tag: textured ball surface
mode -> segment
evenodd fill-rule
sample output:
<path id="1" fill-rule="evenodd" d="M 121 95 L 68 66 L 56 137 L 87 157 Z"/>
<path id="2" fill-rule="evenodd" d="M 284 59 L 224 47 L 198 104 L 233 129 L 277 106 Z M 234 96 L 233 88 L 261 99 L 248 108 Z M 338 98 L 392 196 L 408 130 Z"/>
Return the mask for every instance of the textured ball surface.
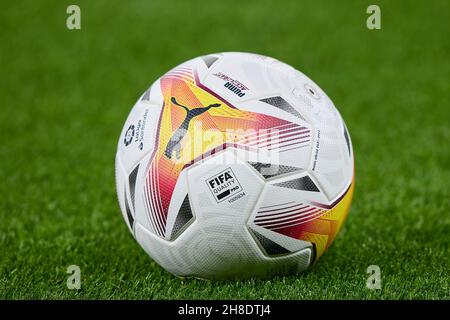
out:
<path id="1" fill-rule="evenodd" d="M 195 58 L 172 69 L 155 82 L 139 99 L 131 111 L 120 136 L 116 158 L 116 184 L 120 207 L 126 222 L 135 239 L 156 262 L 174 275 L 206 278 L 238 278 L 293 273 L 303 271 L 322 255 L 334 240 L 348 214 L 354 187 L 354 161 L 350 136 L 339 113 L 323 90 L 302 73 L 275 59 L 250 53 L 220 53 Z"/>

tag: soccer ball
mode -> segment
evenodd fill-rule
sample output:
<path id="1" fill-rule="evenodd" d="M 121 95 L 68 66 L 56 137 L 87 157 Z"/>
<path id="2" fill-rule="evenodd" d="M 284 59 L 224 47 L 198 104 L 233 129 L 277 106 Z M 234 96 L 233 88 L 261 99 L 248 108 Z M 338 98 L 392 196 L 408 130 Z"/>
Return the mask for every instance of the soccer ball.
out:
<path id="1" fill-rule="evenodd" d="M 121 210 L 130 232 L 151 258 L 174 275 L 212 279 L 258 277 L 300 272 L 312 265 L 332 243 L 348 214 L 354 187 L 354 161 L 351 140 L 343 120 L 331 101 L 321 88 L 302 73 L 288 65 L 275 59 L 256 54 L 231 52 L 202 56 L 179 65 L 154 82 L 138 100 L 130 113 L 120 136 L 116 158 L 116 186 Z"/>

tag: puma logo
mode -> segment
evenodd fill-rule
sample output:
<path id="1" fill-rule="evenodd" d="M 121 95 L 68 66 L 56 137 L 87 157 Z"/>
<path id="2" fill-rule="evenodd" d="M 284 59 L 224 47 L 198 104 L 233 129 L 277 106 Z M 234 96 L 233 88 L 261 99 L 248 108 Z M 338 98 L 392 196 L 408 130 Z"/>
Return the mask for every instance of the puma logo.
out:
<path id="1" fill-rule="evenodd" d="M 206 107 L 201 107 L 190 109 L 185 106 L 178 103 L 174 96 L 170 99 L 172 103 L 182 108 L 187 112 L 185 118 L 179 127 L 175 131 L 167 144 L 164 152 L 165 156 L 171 159 L 175 150 L 176 155 L 176 159 L 180 159 L 181 155 L 181 142 L 187 133 L 190 123 L 193 118 L 202 114 L 209 110 L 209 109 L 214 107 L 218 107 L 222 104 L 215 103 L 210 105 Z"/>

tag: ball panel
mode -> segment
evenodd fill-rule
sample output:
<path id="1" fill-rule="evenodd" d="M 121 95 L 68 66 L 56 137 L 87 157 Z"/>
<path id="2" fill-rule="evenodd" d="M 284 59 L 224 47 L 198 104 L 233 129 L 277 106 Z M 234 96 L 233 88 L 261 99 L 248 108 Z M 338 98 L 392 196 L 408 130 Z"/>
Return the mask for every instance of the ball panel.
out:
<path id="1" fill-rule="evenodd" d="M 344 132 L 337 129 L 326 127 L 320 127 L 314 131 L 313 148 L 308 169 L 317 181 L 327 198 L 332 201 L 348 187 L 352 179 L 353 173 L 353 157 L 349 156 L 347 149 L 347 143 L 344 136 Z"/>
<path id="2" fill-rule="evenodd" d="M 160 89 L 160 79 L 158 79 L 145 91 L 139 99 L 140 102 L 144 104 L 160 106 L 163 104 L 163 97 Z"/>
<path id="3" fill-rule="evenodd" d="M 312 243 L 298 239 L 295 239 L 291 237 L 275 232 L 263 227 L 261 227 L 255 224 L 251 224 L 249 227 L 249 230 L 253 231 L 253 234 L 257 233 L 261 236 L 271 241 L 286 250 L 289 254 L 304 250 L 306 248 L 312 249 Z M 255 240 L 261 244 L 263 250 L 268 256 L 273 257 L 278 255 L 267 251 L 264 247 L 264 245 L 259 238 Z"/>
<path id="4" fill-rule="evenodd" d="M 227 149 L 210 157 L 188 169 L 187 175 L 192 204 L 196 217 L 200 221 L 205 221 L 216 216 L 228 217 L 230 224 L 245 225 L 264 185 L 263 179 L 244 161 L 238 158 L 232 149 Z"/>
<path id="5" fill-rule="evenodd" d="M 151 154 L 146 154 L 139 162 L 136 166 L 137 170 L 135 181 L 135 197 L 134 214 L 135 220 L 149 230 L 153 230 L 151 225 L 147 207 L 148 205 L 144 192 L 145 186 L 145 180 L 149 159 L 151 158 Z M 130 190 L 133 184 L 129 183 Z"/>
<path id="6" fill-rule="evenodd" d="M 354 180 L 346 191 L 342 195 L 330 205 L 324 205 L 320 203 L 313 203 L 317 206 L 322 207 L 326 212 L 318 218 L 310 221 L 305 224 L 300 228 L 297 228 L 290 231 L 293 236 L 297 238 L 302 238 L 307 241 L 314 243 L 316 247 L 316 259 L 318 259 L 332 243 L 340 230 L 347 217 L 350 207 L 353 195 L 354 187 Z"/>
<path id="7" fill-rule="evenodd" d="M 320 257 L 323 253 L 331 244 L 346 218 L 350 205 L 354 187 L 352 183 L 335 201 L 331 202 L 326 198 L 320 190 L 314 190 L 303 182 L 299 182 L 299 177 L 311 177 L 303 174 L 298 175 L 289 176 L 271 181 L 267 184 L 261 195 L 261 199 L 256 212 L 251 218 L 251 228 L 265 229 L 270 232 L 294 239 L 302 240 L 304 242 L 314 244 L 316 252 L 316 259 Z M 274 237 L 275 241 L 280 244 L 282 243 Z M 272 194 L 277 194 L 277 197 L 273 197 Z"/>
<path id="8" fill-rule="evenodd" d="M 187 171 L 182 171 L 179 176 L 174 189 L 173 195 L 170 202 L 168 210 L 167 219 L 166 226 L 167 224 L 167 229 L 166 233 L 164 237 L 167 240 L 173 240 L 180 235 L 182 231 L 184 231 L 188 224 L 192 223 L 195 218 L 195 214 L 191 206 L 188 194 Z"/>
<path id="9" fill-rule="evenodd" d="M 125 171 L 121 162 L 120 155 L 121 154 L 117 153 L 115 159 L 115 176 L 117 197 L 119 202 L 120 209 L 129 231 L 133 234 L 133 227 L 132 227 L 134 218 L 132 215 L 130 219 L 131 212 L 129 206 L 129 202 L 127 192 L 126 183 L 127 179 L 127 175 Z"/>

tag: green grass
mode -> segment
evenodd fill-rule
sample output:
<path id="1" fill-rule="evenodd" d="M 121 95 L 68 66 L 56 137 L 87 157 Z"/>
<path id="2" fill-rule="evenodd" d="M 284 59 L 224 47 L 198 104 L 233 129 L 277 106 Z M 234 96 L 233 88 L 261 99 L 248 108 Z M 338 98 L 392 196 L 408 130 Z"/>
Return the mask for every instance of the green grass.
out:
<path id="1" fill-rule="evenodd" d="M 128 5 L 118 1 L 25 1 L 2 4 L 0 15 L 0 299 L 118 298 L 133 299 L 199 298 L 268 299 L 348 298 L 377 299 L 450 299 L 450 255 L 449 86 L 450 62 L 449 19 L 450 1 L 425 1 L 270 1 L 178 1 L 130 1 Z M 352 137 L 356 159 L 356 192 L 348 221 L 333 245 L 312 269 L 300 275 L 262 280 L 211 282 L 177 279 L 151 261 L 130 235 L 119 211 L 114 188 L 114 158 L 117 138 L 130 108 L 140 94 L 161 74 L 184 60 L 207 53 L 221 51 L 250 51 L 272 56 L 291 64 L 311 77 L 329 94 L 344 117 Z M 79 3 L 82 13 L 82 30 L 70 31 L 65 28 L 66 6 Z M 365 25 L 367 5 L 378 3 L 382 11 L 382 31 L 369 31 Z M 66 289 L 66 268 L 72 264 L 80 265 L 83 288 L 79 291 Z M 373 291 L 366 289 L 367 267 L 374 264 L 381 267 L 382 289 Z"/>

